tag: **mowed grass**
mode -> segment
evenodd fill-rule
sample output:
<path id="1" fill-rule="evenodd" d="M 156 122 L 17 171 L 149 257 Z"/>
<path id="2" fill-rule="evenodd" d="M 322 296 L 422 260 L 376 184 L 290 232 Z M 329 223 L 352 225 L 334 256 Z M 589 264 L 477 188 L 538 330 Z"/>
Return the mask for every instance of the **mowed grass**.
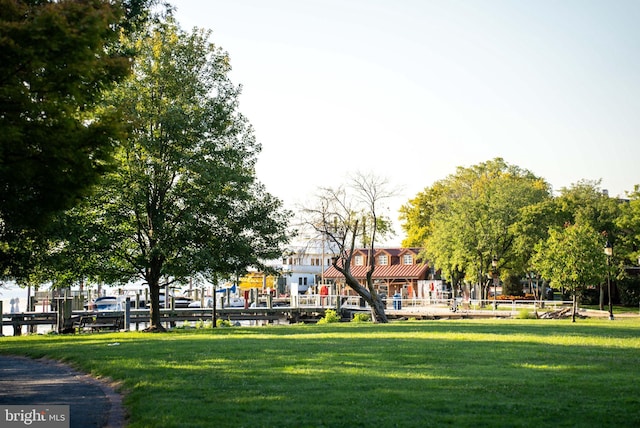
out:
<path id="1" fill-rule="evenodd" d="M 120 382 L 131 427 L 427 427 L 431 426 L 540 427 L 640 427 L 640 318 L 608 320 L 580 320 L 574 324 L 566 320 L 477 320 L 393 322 L 387 325 L 357 324 L 302 325 L 177 331 L 164 334 L 126 333 L 61 336 L 1 337 L 0 353 L 55 358 L 69 363 L 84 371 Z"/>

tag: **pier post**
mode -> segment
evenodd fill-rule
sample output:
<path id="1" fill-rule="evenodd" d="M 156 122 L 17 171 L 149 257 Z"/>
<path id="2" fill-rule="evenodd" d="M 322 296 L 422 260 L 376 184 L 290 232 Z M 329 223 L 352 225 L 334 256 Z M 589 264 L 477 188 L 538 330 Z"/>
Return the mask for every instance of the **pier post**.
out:
<path id="1" fill-rule="evenodd" d="M 125 332 L 130 330 L 131 310 L 131 299 L 130 297 L 126 297 L 125 303 L 124 318 L 124 328 Z"/>
<path id="2" fill-rule="evenodd" d="M 65 296 L 63 297 L 56 298 L 57 306 L 57 333 L 64 333 L 65 328 L 66 328 L 72 312 L 72 299 L 68 298 L 65 291 Z"/>

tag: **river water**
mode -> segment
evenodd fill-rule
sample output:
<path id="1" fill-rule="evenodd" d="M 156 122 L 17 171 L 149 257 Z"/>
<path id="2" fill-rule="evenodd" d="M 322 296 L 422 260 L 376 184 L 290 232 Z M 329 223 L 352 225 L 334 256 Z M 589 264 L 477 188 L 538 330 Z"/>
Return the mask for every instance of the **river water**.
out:
<path id="1" fill-rule="evenodd" d="M 0 283 L 0 299 L 2 302 L 2 312 L 5 313 L 22 312 L 26 311 L 27 305 L 27 296 L 28 292 L 26 288 L 22 288 L 12 283 Z M 13 335 L 13 326 L 2 326 L 2 335 Z"/>

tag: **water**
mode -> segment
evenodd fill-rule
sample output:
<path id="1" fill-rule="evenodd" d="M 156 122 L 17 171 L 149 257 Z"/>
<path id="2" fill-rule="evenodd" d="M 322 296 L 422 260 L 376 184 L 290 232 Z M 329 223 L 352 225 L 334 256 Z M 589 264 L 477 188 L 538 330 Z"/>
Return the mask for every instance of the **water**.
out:
<path id="1" fill-rule="evenodd" d="M 0 299 L 3 303 L 3 312 L 6 313 L 26 311 L 27 301 L 27 289 L 19 287 L 14 284 L 4 283 L 0 288 Z M 14 306 L 12 310 L 12 302 Z M 16 301 L 18 302 L 16 307 Z"/>
<path id="2" fill-rule="evenodd" d="M 17 285 L 10 283 L 3 283 L 0 287 L 0 299 L 2 302 L 2 312 L 5 313 L 22 312 L 26 311 L 27 303 L 27 289 L 19 287 Z M 1 333 L 4 335 L 13 335 L 13 326 L 3 326 Z"/>

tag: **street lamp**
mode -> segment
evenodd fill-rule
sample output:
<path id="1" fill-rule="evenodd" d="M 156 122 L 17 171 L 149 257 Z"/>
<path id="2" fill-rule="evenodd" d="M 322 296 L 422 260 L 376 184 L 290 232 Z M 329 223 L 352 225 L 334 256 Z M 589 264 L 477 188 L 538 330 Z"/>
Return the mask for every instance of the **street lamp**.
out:
<path id="1" fill-rule="evenodd" d="M 494 310 L 498 309 L 497 308 L 496 296 L 497 292 L 497 271 L 498 261 L 497 256 L 494 255 L 492 260 L 493 276 L 493 284 L 494 288 L 493 299 L 494 300 L 493 305 Z"/>
<path id="2" fill-rule="evenodd" d="M 611 243 L 607 240 L 605 245 L 604 252 L 607 258 L 607 282 L 609 301 L 609 321 L 614 319 L 612 308 L 611 282 L 610 279 L 610 270 L 611 260 L 613 253 L 613 248 Z"/>

